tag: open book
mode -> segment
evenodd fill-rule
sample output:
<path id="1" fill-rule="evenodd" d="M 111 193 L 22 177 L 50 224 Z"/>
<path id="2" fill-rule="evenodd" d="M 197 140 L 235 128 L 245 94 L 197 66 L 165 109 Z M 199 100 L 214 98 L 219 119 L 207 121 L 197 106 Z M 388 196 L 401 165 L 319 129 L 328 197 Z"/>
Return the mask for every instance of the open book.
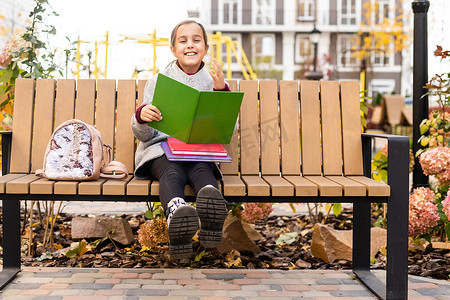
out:
<path id="1" fill-rule="evenodd" d="M 200 91 L 162 74 L 158 74 L 158 76 L 152 104 L 156 106 L 161 112 L 163 119 L 158 122 L 149 122 L 148 125 L 177 139 L 189 144 L 229 144 L 231 140 L 243 97 L 244 92 L 206 91 Z"/>

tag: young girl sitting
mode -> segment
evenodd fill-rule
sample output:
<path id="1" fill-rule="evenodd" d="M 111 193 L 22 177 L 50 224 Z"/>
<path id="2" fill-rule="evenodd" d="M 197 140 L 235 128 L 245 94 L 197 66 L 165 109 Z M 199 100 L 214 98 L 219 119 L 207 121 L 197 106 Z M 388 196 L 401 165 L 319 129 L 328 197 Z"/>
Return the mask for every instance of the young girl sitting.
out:
<path id="1" fill-rule="evenodd" d="M 159 197 L 167 218 L 170 244 L 169 251 L 172 258 L 186 258 L 192 254 L 192 238 L 198 230 L 200 222 L 199 242 L 206 248 L 214 248 L 221 242 L 223 224 L 227 214 L 226 209 L 226 202 L 218 188 L 216 179 L 221 179 L 221 174 L 215 163 L 195 162 L 176 162 L 167 160 L 160 143 L 167 140 L 168 135 L 148 126 L 147 122 L 159 122 L 163 117 L 157 107 L 153 106 L 152 102 L 157 76 L 150 78 L 146 83 L 143 103 L 131 118 L 131 126 L 135 136 L 140 140 L 135 157 L 135 176 L 139 179 L 154 179 L 159 181 Z M 203 59 L 209 48 L 206 31 L 202 25 L 192 20 L 187 20 L 176 25 L 172 32 L 170 42 L 170 48 L 176 59 L 161 73 L 201 91 L 230 91 L 224 80 L 223 72 L 219 63 L 213 58 L 212 62 L 213 72 L 205 70 Z M 186 204 L 184 190 L 186 184 L 191 185 L 196 195 L 196 208 Z M 181 94 L 179 101 L 185 101 Z"/>

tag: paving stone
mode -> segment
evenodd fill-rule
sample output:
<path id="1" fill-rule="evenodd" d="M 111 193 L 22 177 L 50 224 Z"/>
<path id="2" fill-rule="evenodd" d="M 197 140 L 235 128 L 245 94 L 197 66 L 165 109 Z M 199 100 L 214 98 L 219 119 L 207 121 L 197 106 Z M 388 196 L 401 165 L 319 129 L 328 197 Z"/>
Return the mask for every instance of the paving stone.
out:
<path id="1" fill-rule="evenodd" d="M 38 278 L 63 278 L 61 277 L 67 278 L 72 276 L 74 274 L 72 273 L 65 273 L 61 272 L 55 273 L 43 272 L 39 272 L 41 273 L 35 273 L 33 277 Z"/>
<path id="2" fill-rule="evenodd" d="M 169 295 L 169 291 L 168 290 L 154 289 L 156 290 L 148 289 L 143 290 L 139 289 L 135 289 L 137 290 L 127 290 L 125 294 L 127 296 L 167 296 Z"/>
<path id="3" fill-rule="evenodd" d="M 421 295 L 426 296 L 431 296 L 446 295 L 450 295 L 450 288 L 446 288 L 442 289 L 419 289 L 415 291 L 419 292 Z"/>
<path id="4" fill-rule="evenodd" d="M 88 289 L 92 290 L 107 289 L 112 289 L 113 285 L 111 284 L 74 284 L 70 286 L 69 289 L 77 289 L 84 290 Z"/>
<path id="5" fill-rule="evenodd" d="M 86 284 L 93 283 L 98 279 L 94 278 L 75 278 L 71 277 L 69 278 L 55 278 L 53 281 L 53 283 L 62 283 L 79 284 Z"/>
<path id="6" fill-rule="evenodd" d="M 187 300 L 200 300 L 200 297 L 196 296 L 191 296 L 187 297 Z"/>
<path id="7" fill-rule="evenodd" d="M 45 296 L 50 294 L 51 292 L 50 290 L 34 289 L 28 289 L 23 291 L 21 295 L 26 296 Z"/>
<path id="8" fill-rule="evenodd" d="M 98 290 L 96 291 L 96 295 L 105 296 L 110 296 L 108 297 L 115 296 L 123 296 L 125 294 L 125 290 L 115 289 L 111 289 L 113 290 Z"/>
<path id="9" fill-rule="evenodd" d="M 245 275 L 242 273 L 210 273 L 212 274 L 207 274 L 206 277 L 207 279 L 226 280 L 241 279 L 245 278 Z"/>
<path id="10" fill-rule="evenodd" d="M 140 289 L 141 287 L 141 285 L 139 284 L 133 284 L 129 283 L 131 284 L 117 284 L 113 286 L 113 289 L 127 290 L 132 289 Z"/>
<path id="11" fill-rule="evenodd" d="M 282 291 L 283 289 L 281 285 L 273 284 L 271 285 L 270 286 L 270 290 Z"/>
<path id="12" fill-rule="evenodd" d="M 22 290 L 33 289 L 37 289 L 42 285 L 39 283 L 12 283 L 7 286 L 6 289 L 17 289 Z"/>
<path id="13" fill-rule="evenodd" d="M 258 284 L 256 285 L 245 285 L 241 286 L 241 289 L 247 291 L 263 291 L 270 290 L 270 285 L 264 285 Z"/>
<path id="14" fill-rule="evenodd" d="M 85 272 L 81 273 L 77 273 L 72 275 L 72 278 L 93 278 L 97 279 L 102 278 L 112 278 L 112 275 L 114 274 L 106 273 L 92 273 Z"/>
<path id="15" fill-rule="evenodd" d="M 64 298 L 61 296 L 52 296 L 46 295 L 48 296 L 41 296 L 33 297 L 32 300 L 61 300 Z"/>
<path id="16" fill-rule="evenodd" d="M 123 284 L 127 284 L 131 283 L 132 284 L 151 285 L 163 285 L 164 281 L 163 280 L 147 279 L 123 279 L 122 282 Z"/>
<path id="17" fill-rule="evenodd" d="M 322 285 L 338 285 L 342 283 L 339 279 L 323 278 L 325 279 L 317 279 L 316 282 L 317 284 Z"/>
<path id="18" fill-rule="evenodd" d="M 126 272 L 129 273 L 149 273 L 151 274 L 164 273 L 164 270 L 160 269 L 126 269 Z"/>
<path id="19" fill-rule="evenodd" d="M 358 297 L 373 296 L 373 294 L 367 290 L 359 290 L 357 291 L 330 291 L 330 293 L 332 296 L 339 297 Z"/>
<path id="20" fill-rule="evenodd" d="M 65 273 L 72 273 L 76 274 L 83 273 L 99 273 L 100 269 L 92 268 L 64 268 L 60 270 L 62 271 L 60 272 Z"/>

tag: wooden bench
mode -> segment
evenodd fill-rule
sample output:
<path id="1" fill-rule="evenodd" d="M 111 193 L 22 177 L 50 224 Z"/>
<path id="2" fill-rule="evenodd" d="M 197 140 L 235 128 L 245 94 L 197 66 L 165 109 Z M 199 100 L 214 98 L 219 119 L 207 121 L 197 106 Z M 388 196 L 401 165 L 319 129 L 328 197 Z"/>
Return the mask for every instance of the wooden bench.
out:
<path id="1" fill-rule="evenodd" d="M 390 299 L 407 299 L 408 213 L 408 148 L 408 137 L 376 135 L 387 139 L 389 147 L 389 186 L 369 179 L 371 170 L 371 135 L 361 134 L 359 87 L 358 82 L 276 81 L 230 81 L 231 89 L 245 92 L 240 114 L 240 127 L 226 147 L 233 159 L 233 163 L 220 165 L 224 176 L 220 186 L 229 202 L 301 202 L 354 203 L 353 268 L 355 275 L 379 297 Z M 91 182 L 56 182 L 36 177 L 33 172 L 42 166 L 45 148 L 54 128 L 66 119 L 77 118 L 96 126 L 102 134 L 104 142 L 114 146 L 115 159 L 124 163 L 131 171 L 134 167 L 135 140 L 130 127 L 130 118 L 143 98 L 144 80 L 88 80 L 18 79 L 16 83 L 13 133 L 3 132 L 3 175 L 0 179 L 0 191 L 3 202 L 3 269 L 0 275 L 1 287 L 7 284 L 21 268 L 20 242 L 20 202 L 24 200 L 109 201 L 158 201 L 158 182 L 134 179 L 131 175 L 125 180 L 99 180 Z M 386 202 L 388 206 L 388 248 L 386 284 L 377 279 L 370 271 L 370 217 L 371 203 Z M 192 189 L 186 186 L 189 201 L 194 201 Z"/>

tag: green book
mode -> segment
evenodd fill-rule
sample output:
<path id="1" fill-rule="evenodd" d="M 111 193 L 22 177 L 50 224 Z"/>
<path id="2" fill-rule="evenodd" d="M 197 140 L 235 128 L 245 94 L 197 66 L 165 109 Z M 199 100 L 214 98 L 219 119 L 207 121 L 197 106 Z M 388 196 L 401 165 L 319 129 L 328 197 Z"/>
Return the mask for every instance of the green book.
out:
<path id="1" fill-rule="evenodd" d="M 204 91 L 200 91 L 162 74 L 159 74 L 157 80 L 154 94 L 152 104 L 158 108 L 162 114 L 163 120 L 156 122 L 149 122 L 148 125 L 177 139 L 186 143 L 197 144 L 229 144 L 231 140 L 237 118 L 243 97 L 244 92 Z"/>

